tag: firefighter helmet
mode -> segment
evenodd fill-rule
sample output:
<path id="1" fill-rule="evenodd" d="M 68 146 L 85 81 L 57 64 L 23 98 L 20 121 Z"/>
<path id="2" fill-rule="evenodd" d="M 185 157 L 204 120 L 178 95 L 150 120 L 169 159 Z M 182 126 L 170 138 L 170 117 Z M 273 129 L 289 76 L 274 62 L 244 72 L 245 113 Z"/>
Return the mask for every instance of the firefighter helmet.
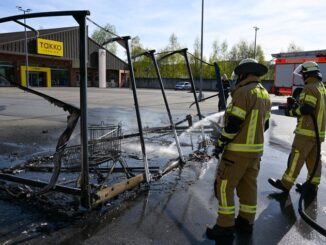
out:
<path id="1" fill-rule="evenodd" d="M 305 78 L 310 76 L 311 75 L 316 75 L 321 78 L 322 76 L 320 72 L 320 71 L 319 67 L 317 63 L 313 61 L 307 61 L 302 64 L 301 64 L 295 69 L 293 73 L 298 76 Z"/>
<path id="2" fill-rule="evenodd" d="M 302 69 L 301 71 L 302 73 L 315 72 L 320 72 L 320 71 L 319 67 L 317 63 L 312 61 L 306 61 L 308 62 L 304 62 L 302 65 Z"/>
<path id="3" fill-rule="evenodd" d="M 245 74 L 253 74 L 258 76 L 262 76 L 267 73 L 268 70 L 266 66 L 257 62 L 257 60 L 249 58 L 248 58 L 241 60 L 239 64 L 235 69 L 234 72 L 236 75 Z"/>

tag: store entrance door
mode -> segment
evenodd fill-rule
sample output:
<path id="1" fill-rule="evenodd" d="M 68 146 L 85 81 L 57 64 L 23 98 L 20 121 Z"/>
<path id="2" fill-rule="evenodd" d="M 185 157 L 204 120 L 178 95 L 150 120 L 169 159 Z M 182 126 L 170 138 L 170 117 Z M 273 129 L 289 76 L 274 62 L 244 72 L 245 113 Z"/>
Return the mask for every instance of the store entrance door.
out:
<path id="1" fill-rule="evenodd" d="M 24 86 L 29 85 L 32 86 L 38 86 L 51 87 L 51 69 L 47 67 L 37 67 L 29 66 L 28 69 L 29 73 L 28 85 L 26 83 L 26 66 L 21 66 L 21 85 Z"/>
<path id="2" fill-rule="evenodd" d="M 46 81 L 46 73 L 44 72 L 29 72 L 29 85 L 35 87 L 45 87 L 47 86 Z"/>

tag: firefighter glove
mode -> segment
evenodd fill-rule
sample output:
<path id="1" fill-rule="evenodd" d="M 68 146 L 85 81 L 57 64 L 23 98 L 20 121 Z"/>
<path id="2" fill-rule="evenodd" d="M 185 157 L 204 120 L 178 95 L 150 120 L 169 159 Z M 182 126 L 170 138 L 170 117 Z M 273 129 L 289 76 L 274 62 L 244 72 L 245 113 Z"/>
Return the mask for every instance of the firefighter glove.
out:
<path id="1" fill-rule="evenodd" d="M 219 155 L 223 152 L 224 148 L 223 148 L 216 146 L 214 150 L 213 151 L 213 156 L 214 156 L 218 159 L 219 159 Z"/>
<path id="2" fill-rule="evenodd" d="M 219 139 L 218 139 L 215 149 L 213 151 L 213 156 L 216 156 L 214 157 L 219 158 L 219 156 L 223 151 L 226 144 L 226 142 L 224 142 Z"/>
<path id="3" fill-rule="evenodd" d="M 287 97 L 287 103 L 288 107 L 292 107 L 292 105 L 293 105 L 298 102 L 296 100 L 294 97 Z"/>
<path id="4" fill-rule="evenodd" d="M 288 116 L 294 116 L 294 112 L 299 106 L 299 105 L 295 98 L 291 97 L 288 97 L 287 100 L 287 107 L 285 109 L 285 115 Z"/>

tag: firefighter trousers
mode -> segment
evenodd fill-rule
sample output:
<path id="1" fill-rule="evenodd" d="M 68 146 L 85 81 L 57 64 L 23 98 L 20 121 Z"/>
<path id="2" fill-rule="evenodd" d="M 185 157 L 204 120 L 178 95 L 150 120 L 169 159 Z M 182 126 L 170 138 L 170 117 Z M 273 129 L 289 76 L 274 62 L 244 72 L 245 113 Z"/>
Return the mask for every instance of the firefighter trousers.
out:
<path id="1" fill-rule="evenodd" d="M 315 165 L 316 158 L 317 154 L 317 144 L 315 140 L 311 139 L 307 140 L 307 137 L 300 135 L 296 134 L 293 143 L 291 152 L 289 156 L 287 169 L 283 175 L 282 179 L 282 183 L 287 189 L 291 189 L 296 179 L 300 172 L 305 161 L 306 165 L 308 171 L 307 180 L 309 179 Z M 312 184 L 318 186 L 320 182 L 321 172 L 321 159 L 315 173 L 312 179 Z"/>
<path id="2" fill-rule="evenodd" d="M 250 225 L 254 223 L 256 211 L 257 199 L 257 178 L 260 166 L 260 157 L 250 158 L 246 158 L 235 153 L 230 154 L 224 154 L 217 169 L 215 190 L 219 202 L 217 222 L 218 225 L 224 227 L 229 227 L 234 225 L 235 219 L 235 209 L 234 194 L 235 188 L 240 201 L 239 215 L 243 218 L 249 221 Z"/>

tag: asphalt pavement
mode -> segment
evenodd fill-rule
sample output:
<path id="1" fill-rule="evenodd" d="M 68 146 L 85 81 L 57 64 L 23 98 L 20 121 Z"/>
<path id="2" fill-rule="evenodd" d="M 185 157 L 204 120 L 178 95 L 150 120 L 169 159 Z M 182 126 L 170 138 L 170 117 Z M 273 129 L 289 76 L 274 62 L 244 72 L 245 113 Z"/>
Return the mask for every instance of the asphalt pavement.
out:
<path id="1" fill-rule="evenodd" d="M 205 237 L 205 227 L 214 225 L 217 215 L 217 203 L 213 191 L 214 173 L 218 163 L 214 157 L 207 161 L 189 161 L 181 171 L 177 170 L 157 181 L 151 183 L 149 188 L 141 188 L 110 202 L 100 210 L 96 210 L 71 218 L 50 215 L 33 203 L 8 199 L 1 195 L 0 202 L 0 243 L 5 244 L 159 244 L 215 244 Z M 283 116 L 279 110 L 272 114 L 271 126 L 266 135 L 266 142 L 258 182 L 258 207 L 253 236 L 247 236 L 237 233 L 233 239 L 225 241 L 217 241 L 216 244 L 326 244 L 326 239 L 303 221 L 298 213 L 299 194 L 292 189 L 288 197 L 275 195 L 275 191 L 267 182 L 268 177 L 280 177 L 285 169 L 293 137 L 293 131 L 296 123 L 294 119 Z M 0 165 L 4 167 L 20 163 L 37 153 L 54 148 L 58 134 L 65 126 L 67 114 L 60 109 L 37 97 L 13 88 L 0 88 Z M 132 92 L 128 89 L 101 89 L 91 88 L 88 93 L 89 111 L 89 123 L 103 122 L 122 123 L 125 132 L 132 132 L 137 128 L 133 105 Z M 160 91 L 141 89 L 138 93 L 144 127 L 168 125 L 168 121 Z M 188 114 L 196 114 L 195 106 L 189 108 L 194 96 L 186 91 L 171 91 L 167 94 L 174 120 L 181 120 Z M 322 177 L 317 199 L 308 207 L 307 213 L 326 228 L 326 198 L 323 194 L 326 188 L 325 170 Z M 42 88 L 38 90 L 78 106 L 79 94 L 77 88 L 58 88 L 48 89 Z M 146 144 L 149 156 L 149 163 L 154 162 L 160 166 L 162 158 L 176 157 L 175 151 L 162 153 L 161 148 L 146 138 Z M 201 110 L 204 115 L 210 115 L 216 112 L 218 102 L 216 98 L 200 103 Z M 306 177 L 306 169 L 303 169 L 297 181 L 302 183 Z M 272 96 L 273 102 L 285 102 L 285 97 Z M 193 150 L 185 143 L 182 149 L 188 154 Z M 133 146 L 134 151 L 141 151 L 137 141 Z M 78 142 L 78 129 L 71 140 Z M 322 148 L 324 164 L 325 162 L 325 143 Z M 204 92 L 205 96 L 213 95 L 215 92 Z M 123 146 L 127 150 L 132 149 L 130 145 Z"/>

